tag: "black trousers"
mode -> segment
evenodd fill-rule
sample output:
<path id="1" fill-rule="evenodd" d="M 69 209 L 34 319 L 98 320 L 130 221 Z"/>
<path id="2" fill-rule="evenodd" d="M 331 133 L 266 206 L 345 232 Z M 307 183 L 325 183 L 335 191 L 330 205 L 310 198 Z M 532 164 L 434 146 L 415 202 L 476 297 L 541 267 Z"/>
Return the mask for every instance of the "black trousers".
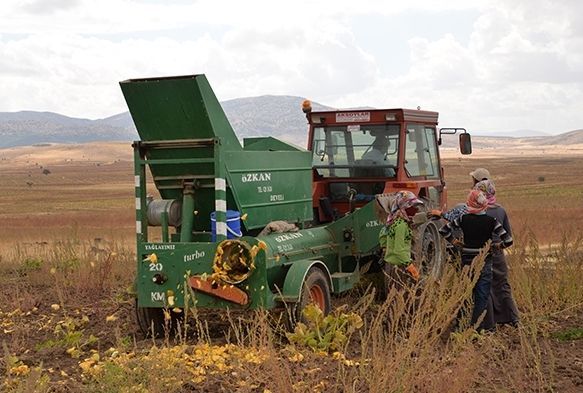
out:
<path id="1" fill-rule="evenodd" d="M 500 324 L 516 324 L 519 320 L 519 315 L 516 304 L 513 298 L 510 284 L 508 280 L 508 268 L 505 257 L 504 252 L 500 250 L 493 253 L 492 258 L 492 270 L 493 274 L 490 294 L 493 310 L 493 318 L 495 323 Z"/>
<path id="2" fill-rule="evenodd" d="M 495 330 L 495 325 L 493 317 L 492 303 L 490 297 L 492 279 L 493 275 L 492 268 L 492 258 L 489 254 L 485 260 L 484 266 L 480 272 L 480 275 L 473 289 L 473 296 L 474 306 L 472 312 L 471 323 L 474 327 L 483 314 L 483 318 L 476 330 Z M 470 265 L 474 259 L 475 255 L 466 254 L 462 253 L 462 265 Z"/>

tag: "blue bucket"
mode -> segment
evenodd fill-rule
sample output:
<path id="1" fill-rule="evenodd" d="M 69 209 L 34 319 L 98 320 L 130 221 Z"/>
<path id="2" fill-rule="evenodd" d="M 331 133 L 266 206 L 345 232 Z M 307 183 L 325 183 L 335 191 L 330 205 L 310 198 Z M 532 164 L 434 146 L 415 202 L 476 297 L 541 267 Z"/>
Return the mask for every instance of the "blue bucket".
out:
<path id="1" fill-rule="evenodd" d="M 237 238 L 242 236 L 241 228 L 240 211 L 227 210 L 226 213 L 227 235 L 227 239 L 232 239 Z M 212 212 L 210 216 L 211 222 L 211 236 L 212 242 L 216 242 L 216 212 Z"/>

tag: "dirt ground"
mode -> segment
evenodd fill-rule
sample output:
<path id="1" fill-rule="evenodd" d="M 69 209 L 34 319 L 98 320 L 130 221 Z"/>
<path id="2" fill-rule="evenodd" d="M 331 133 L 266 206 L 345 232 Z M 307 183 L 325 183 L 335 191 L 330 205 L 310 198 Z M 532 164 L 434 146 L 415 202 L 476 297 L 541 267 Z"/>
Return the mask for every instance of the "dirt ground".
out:
<path id="1" fill-rule="evenodd" d="M 0 287 L 0 341 L 8 352 L 18 354 L 18 359 L 26 364 L 41 364 L 46 369 L 56 391 L 83 391 L 83 379 L 79 373 L 79 359 L 66 352 L 67 347 L 80 346 L 86 351 L 104 352 L 111 347 L 149 348 L 153 343 L 139 332 L 135 321 L 133 298 L 130 287 L 133 267 L 131 251 L 123 260 L 126 265 L 112 268 L 114 276 L 98 282 L 96 278 L 78 277 L 82 285 L 63 284 L 61 289 L 53 277 L 38 273 L 32 259 L 25 266 L 15 258 L 27 254 L 20 249 L 47 249 L 58 241 L 73 240 L 87 243 L 88 252 L 95 252 L 98 263 L 107 263 L 99 250 L 133 249 L 135 219 L 132 153 L 129 144 L 102 144 L 17 148 L 0 150 L 0 264 L 11 267 L 1 269 L 3 283 Z M 583 164 L 583 155 L 577 150 L 546 148 L 545 152 L 525 150 L 526 154 L 479 151 L 470 158 L 447 153 L 444 160 L 450 205 L 461 202 L 470 186 L 469 172 L 477 167 L 486 167 L 492 172 L 498 188 L 498 199 L 509 211 L 517 241 L 526 243 L 532 235 L 541 245 L 558 243 L 568 233 L 583 233 L 583 181 L 579 175 Z M 545 376 L 550 390 L 558 392 L 583 392 L 583 339 L 563 339 L 560 335 L 570 329 L 583 329 L 583 306 L 579 305 L 563 313 L 552 315 L 539 322 L 537 348 L 527 348 L 540 354 L 541 364 L 531 364 L 532 372 L 519 374 L 513 368 L 512 360 L 527 356 L 524 352 L 525 330 L 501 329 L 495 339 L 504 344 L 508 364 L 488 364 L 488 356 L 500 357 L 500 353 L 485 355 L 483 367 L 477 371 L 482 378 L 467 391 L 536 391 L 523 376 Z M 64 331 L 61 342 L 55 342 L 55 330 Z M 507 380 L 516 377 L 511 384 Z"/>
<path id="2" fill-rule="evenodd" d="M 112 142 L 75 145 L 30 146 L 0 150 L 0 219 L 4 223 L 0 228 L 0 237 L 3 245 L 13 241 L 24 242 L 44 242 L 49 235 L 77 236 L 86 239 L 110 237 L 133 242 L 134 210 L 132 149 L 129 143 Z M 540 244 L 557 243 L 565 232 L 571 233 L 581 228 L 579 217 L 583 217 L 583 203 L 580 196 L 583 192 L 583 183 L 579 175 L 583 162 L 583 146 L 545 146 L 544 150 L 535 146 L 509 145 L 495 149 L 489 148 L 477 149 L 469 156 L 461 156 L 454 148 L 442 151 L 449 206 L 463 201 L 471 185 L 469 172 L 477 167 L 485 167 L 490 170 L 496 183 L 498 199 L 509 211 L 513 225 L 519 233 L 532 232 Z"/>
<path id="3" fill-rule="evenodd" d="M 137 327 L 132 295 L 120 288 L 112 289 L 101 296 L 89 295 L 68 296 L 65 307 L 55 311 L 50 305 L 60 303 L 53 286 L 44 284 L 26 286 L 26 290 L 36 293 L 22 295 L 18 309 L 7 307 L 14 292 L 25 289 L 21 284 L 15 284 L 17 276 L 4 283 L 0 296 L 2 303 L 0 314 L 0 342 L 23 363 L 29 365 L 40 365 L 51 381 L 51 392 L 84 392 L 87 379 L 79 370 L 80 362 L 94 352 L 103 354 L 111 348 L 128 350 L 135 353 L 147 351 L 154 345 L 162 347 L 166 344 L 163 339 L 154 340 L 145 338 Z M 553 316 L 541 322 L 537 332 L 536 349 L 525 344 L 529 334 L 528 329 L 521 330 L 503 326 L 491 337 L 481 343 L 474 344 L 470 349 L 484 352 L 479 368 L 465 371 L 477 375 L 474 383 L 462 391 L 483 392 L 517 391 L 526 392 L 550 391 L 571 393 L 580 392 L 583 387 L 583 339 L 561 339 L 556 336 L 574 328 L 581 329 L 583 325 L 583 307 Z M 70 320 L 81 321 L 88 321 L 75 328 L 75 332 L 82 332 L 82 354 L 77 357 L 66 351 L 75 344 L 55 340 L 57 328 Z M 213 343 L 217 345 L 224 344 L 225 340 L 221 333 L 230 327 L 226 316 L 213 314 L 209 321 L 210 331 L 214 332 Z M 231 376 L 222 378 L 215 376 L 193 391 L 215 392 L 230 391 L 224 387 L 234 383 Z M 310 359 L 302 364 L 309 369 L 318 369 L 321 375 L 334 376 L 338 371 L 336 363 L 329 360 Z M 291 363 L 287 366 L 296 368 L 297 377 L 301 379 L 301 374 L 306 371 L 298 364 Z M 525 371 L 525 359 L 541 359 L 540 363 L 528 362 Z M 537 352 L 537 357 L 525 352 L 525 347 L 530 351 Z M 187 342 L 195 343 L 197 338 L 192 336 Z M 264 392 L 263 388 L 249 391 Z"/>

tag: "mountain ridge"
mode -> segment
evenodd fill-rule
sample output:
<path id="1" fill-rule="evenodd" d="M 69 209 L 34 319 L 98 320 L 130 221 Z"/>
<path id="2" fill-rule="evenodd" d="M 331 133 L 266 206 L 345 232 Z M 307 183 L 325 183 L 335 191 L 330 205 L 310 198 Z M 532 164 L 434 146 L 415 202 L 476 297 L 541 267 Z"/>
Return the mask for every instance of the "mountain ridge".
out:
<path id="1" fill-rule="evenodd" d="M 0 148 L 33 145 L 44 143 L 83 143 L 97 141 L 130 141 L 139 138 L 129 112 L 123 112 L 104 118 L 95 120 L 71 117 L 52 112 L 20 111 L 18 112 L 0 112 Z M 300 146 L 305 146 L 307 123 L 304 113 L 300 109 L 304 98 L 286 95 L 262 95 L 264 96 L 238 98 L 221 102 L 224 111 L 239 139 L 254 136 L 271 136 L 282 139 Z M 583 130 L 579 129 L 556 135 L 550 135 L 542 131 L 528 130 L 519 130 L 508 132 L 493 132 L 486 135 L 483 131 L 472 132 L 472 136 L 481 140 L 492 138 L 522 138 L 537 139 L 541 145 L 557 144 L 562 145 L 583 143 Z M 313 111 L 332 110 L 333 108 L 313 101 Z M 352 108 L 352 110 L 362 110 L 371 109 L 370 107 Z"/>

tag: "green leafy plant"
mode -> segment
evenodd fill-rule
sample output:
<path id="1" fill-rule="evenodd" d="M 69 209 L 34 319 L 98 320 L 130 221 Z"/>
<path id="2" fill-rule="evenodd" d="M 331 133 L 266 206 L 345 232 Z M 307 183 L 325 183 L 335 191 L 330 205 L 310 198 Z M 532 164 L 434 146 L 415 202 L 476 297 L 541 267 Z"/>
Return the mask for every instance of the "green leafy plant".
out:
<path id="1" fill-rule="evenodd" d="M 83 327 L 88 323 L 89 319 L 84 315 L 82 318 L 78 319 L 68 317 L 58 323 L 55 327 L 54 331 L 55 339 L 50 339 L 38 344 L 37 349 L 60 347 L 67 348 L 66 352 L 73 358 L 79 358 L 85 349 L 92 346 L 98 342 L 98 338 L 93 335 L 85 338 Z"/>
<path id="2" fill-rule="evenodd" d="M 303 315 L 306 323 L 300 322 L 296 325 L 293 333 L 288 333 L 286 338 L 292 343 L 301 346 L 306 346 L 315 351 L 332 352 L 342 350 L 347 342 L 350 335 L 363 326 L 363 322 L 360 316 L 354 313 L 343 313 L 340 308 L 333 313 L 325 316 L 320 308 L 315 305 L 309 305 L 304 308 Z"/>
<path id="3" fill-rule="evenodd" d="M 573 328 L 554 333 L 552 336 L 560 341 L 571 341 L 576 340 L 583 339 L 583 328 Z"/>
<path id="4" fill-rule="evenodd" d="M 36 271 L 40 271 L 43 265 L 43 260 L 39 258 L 35 258 L 29 257 L 25 259 L 24 259 L 20 266 L 18 267 L 17 272 L 20 276 L 25 276 L 30 273 Z"/>

